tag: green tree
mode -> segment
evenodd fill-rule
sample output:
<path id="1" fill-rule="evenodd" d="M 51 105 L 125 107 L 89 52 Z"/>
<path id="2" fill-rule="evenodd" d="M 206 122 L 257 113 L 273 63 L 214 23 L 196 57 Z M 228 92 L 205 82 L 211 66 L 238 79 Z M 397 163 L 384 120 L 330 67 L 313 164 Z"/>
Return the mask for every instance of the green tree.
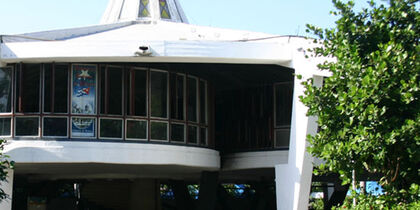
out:
<path id="1" fill-rule="evenodd" d="M 2 139 L 0 139 L 0 182 L 4 182 L 7 181 L 7 174 L 8 176 L 7 170 L 13 168 L 14 161 L 9 161 L 9 156 L 8 156 L 3 153 L 4 147 L 5 143 L 6 145 L 6 140 Z M 2 188 L 1 184 L 0 186 L 0 202 L 5 199 L 9 197 L 8 196 L 4 191 Z"/>
<path id="2" fill-rule="evenodd" d="M 331 72 L 331 76 L 325 79 L 322 87 L 315 87 L 311 80 L 303 82 L 306 88 L 305 93 L 300 99 L 309 109 L 308 116 L 318 116 L 319 131 L 316 135 L 307 137 L 311 144 L 309 153 L 326 161 L 319 168 L 319 172 L 329 171 L 339 173 L 344 183 L 350 183 L 352 170 L 356 171 L 356 176 L 365 173 L 379 173 L 382 177 L 380 181 L 388 195 L 392 195 L 396 202 L 408 202 L 412 197 L 406 195 L 412 185 L 419 185 L 420 151 L 420 49 L 419 45 L 420 35 L 420 15 L 418 9 L 418 0 L 390 0 L 385 4 L 377 5 L 374 1 L 370 1 L 370 7 L 355 13 L 353 1 L 345 2 L 332 0 L 337 10 L 331 13 L 339 17 L 333 29 L 321 29 L 308 24 L 308 30 L 317 36 L 320 46 L 312 50 L 315 56 L 329 57 L 333 59 L 318 65 L 320 69 Z M 418 193 L 414 199 L 419 199 Z"/>

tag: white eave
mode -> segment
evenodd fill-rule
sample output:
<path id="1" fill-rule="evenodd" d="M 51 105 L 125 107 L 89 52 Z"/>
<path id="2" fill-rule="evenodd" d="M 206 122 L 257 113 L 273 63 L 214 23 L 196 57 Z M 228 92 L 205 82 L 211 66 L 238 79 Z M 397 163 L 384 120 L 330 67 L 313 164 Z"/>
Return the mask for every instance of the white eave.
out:
<path id="1" fill-rule="evenodd" d="M 0 61 L 5 63 L 28 62 L 197 62 L 220 63 L 246 63 L 285 64 L 292 60 L 291 50 L 285 38 L 265 39 L 273 36 L 268 34 L 197 26 L 187 24 L 162 21 L 152 22 L 133 22 L 108 25 L 102 25 L 82 28 L 26 34 L 26 36 L 53 40 L 51 41 L 41 41 L 37 40 L 14 42 L 6 42 L 1 44 L 0 55 Z M 135 56 L 141 46 L 149 46 L 151 56 Z"/>

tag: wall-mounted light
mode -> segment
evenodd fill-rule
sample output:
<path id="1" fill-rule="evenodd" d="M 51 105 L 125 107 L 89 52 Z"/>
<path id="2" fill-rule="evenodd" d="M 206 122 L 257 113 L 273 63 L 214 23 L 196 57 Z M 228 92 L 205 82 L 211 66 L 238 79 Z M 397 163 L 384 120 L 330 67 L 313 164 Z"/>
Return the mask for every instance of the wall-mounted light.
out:
<path id="1" fill-rule="evenodd" d="M 151 47 L 146 45 L 141 45 L 139 48 L 140 51 L 136 51 L 135 54 L 135 56 L 151 56 L 152 54 Z"/>

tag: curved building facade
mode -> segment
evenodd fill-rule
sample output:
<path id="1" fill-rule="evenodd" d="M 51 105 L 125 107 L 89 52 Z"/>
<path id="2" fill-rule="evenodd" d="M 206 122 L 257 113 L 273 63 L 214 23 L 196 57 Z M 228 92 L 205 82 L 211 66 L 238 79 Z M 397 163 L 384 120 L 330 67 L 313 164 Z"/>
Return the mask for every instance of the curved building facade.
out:
<path id="1" fill-rule="evenodd" d="M 15 169 L 9 172 L 9 183 L 2 185 L 11 198 L 1 203 L 3 209 L 58 209 L 64 206 L 68 209 L 211 209 L 245 205 L 253 209 L 307 209 L 312 171 L 312 159 L 306 152 L 306 135 L 317 131 L 315 120 L 306 118 L 306 110 L 297 97 L 303 93 L 303 88 L 294 75 L 299 74 L 321 85 L 324 74 L 316 68 L 317 60 L 305 58 L 312 42 L 303 38 L 189 25 L 178 0 L 110 0 L 100 25 L 17 35 L 0 35 L 0 137 L 8 140 L 5 151 L 15 163 Z M 247 189 L 251 194 L 240 204 L 235 204 L 233 190 L 239 190 L 239 199 Z"/>

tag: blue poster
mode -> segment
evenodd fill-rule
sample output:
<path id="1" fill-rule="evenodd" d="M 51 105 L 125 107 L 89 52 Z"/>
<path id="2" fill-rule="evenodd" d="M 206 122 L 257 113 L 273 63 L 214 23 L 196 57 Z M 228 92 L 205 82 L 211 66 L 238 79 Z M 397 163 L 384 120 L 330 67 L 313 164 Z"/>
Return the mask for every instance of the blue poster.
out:
<path id="1" fill-rule="evenodd" d="M 73 65 L 72 82 L 73 82 L 72 87 L 73 87 L 72 94 L 72 114 L 96 114 L 96 65 Z"/>
<path id="2" fill-rule="evenodd" d="M 95 134 L 96 122 L 95 124 L 96 119 L 94 118 L 79 118 L 75 117 L 73 118 L 72 119 L 71 127 L 72 133 L 72 137 L 93 137 L 97 136 Z"/>

